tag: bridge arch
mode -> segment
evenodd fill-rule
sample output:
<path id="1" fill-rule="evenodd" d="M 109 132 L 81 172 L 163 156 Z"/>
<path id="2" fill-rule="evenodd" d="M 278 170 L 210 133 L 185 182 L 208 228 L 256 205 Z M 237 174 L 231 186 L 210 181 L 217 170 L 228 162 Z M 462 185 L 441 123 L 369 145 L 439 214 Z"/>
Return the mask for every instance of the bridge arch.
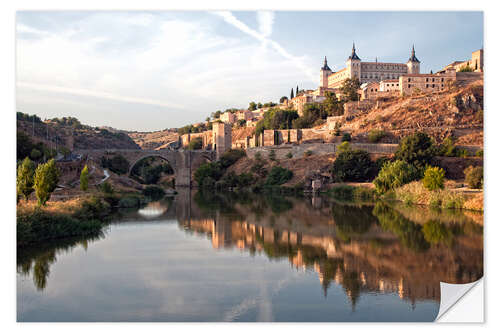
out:
<path id="1" fill-rule="evenodd" d="M 150 154 L 145 154 L 140 156 L 131 162 L 129 167 L 128 174 L 130 176 L 132 175 L 132 171 L 136 164 L 142 160 L 147 159 L 145 158 L 155 157 L 159 158 L 165 161 L 170 165 L 176 175 L 177 171 L 176 160 L 174 156 L 169 156 L 168 154 L 154 153 L 148 153 Z"/>

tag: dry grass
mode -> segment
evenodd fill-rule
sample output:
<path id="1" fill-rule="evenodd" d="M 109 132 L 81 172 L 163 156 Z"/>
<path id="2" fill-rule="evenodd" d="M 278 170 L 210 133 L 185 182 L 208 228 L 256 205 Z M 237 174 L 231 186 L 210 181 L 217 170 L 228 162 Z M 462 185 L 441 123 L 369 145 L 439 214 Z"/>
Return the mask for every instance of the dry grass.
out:
<path id="1" fill-rule="evenodd" d="M 51 201 L 47 202 L 46 206 L 39 207 L 42 211 L 53 214 L 71 214 L 81 208 L 82 204 L 86 199 L 86 197 L 80 197 L 62 201 Z M 27 215 L 32 213 L 36 210 L 37 206 L 37 202 L 33 200 L 27 202 L 22 200 L 17 206 L 17 214 Z"/>
<path id="2" fill-rule="evenodd" d="M 442 190 L 430 191 L 424 187 L 421 181 L 415 181 L 396 189 L 395 192 L 396 199 L 406 204 L 428 205 L 435 207 L 454 209 L 465 209 L 482 211 L 483 209 L 482 193 L 468 194 L 463 193 L 447 188 Z"/>

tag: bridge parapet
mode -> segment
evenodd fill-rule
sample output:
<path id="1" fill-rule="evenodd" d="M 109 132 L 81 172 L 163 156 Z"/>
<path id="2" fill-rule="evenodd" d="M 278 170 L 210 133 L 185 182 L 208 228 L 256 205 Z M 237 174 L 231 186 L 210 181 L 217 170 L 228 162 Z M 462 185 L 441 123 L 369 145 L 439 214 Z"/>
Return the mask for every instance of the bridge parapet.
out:
<path id="1" fill-rule="evenodd" d="M 156 157 L 161 158 L 168 162 L 174 170 L 176 186 L 192 187 L 192 175 L 197 168 L 202 164 L 208 161 L 212 161 L 216 159 L 216 151 L 194 150 L 173 150 L 169 149 L 153 150 L 131 149 L 82 149 L 73 151 L 74 153 L 84 155 L 97 161 L 103 156 L 122 155 L 129 163 L 129 175 L 135 165 L 141 160 L 148 157 Z"/>

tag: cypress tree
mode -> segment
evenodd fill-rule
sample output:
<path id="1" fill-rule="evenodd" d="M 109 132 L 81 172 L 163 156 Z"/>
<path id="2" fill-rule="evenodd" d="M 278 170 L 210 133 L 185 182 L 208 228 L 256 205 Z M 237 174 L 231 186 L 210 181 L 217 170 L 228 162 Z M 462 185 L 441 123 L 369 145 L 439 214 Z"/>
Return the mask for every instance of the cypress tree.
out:
<path id="1" fill-rule="evenodd" d="M 291 92 L 290 99 L 293 99 L 294 97 L 294 92 L 292 87 Z"/>
<path id="2" fill-rule="evenodd" d="M 299 94 L 299 89 L 298 84 L 296 88 L 296 92 L 295 96 L 298 96 Z"/>
<path id="3" fill-rule="evenodd" d="M 87 165 L 86 164 L 81 172 L 80 179 L 80 189 L 84 191 L 87 191 L 88 187 L 89 176 L 89 173 Z"/>
<path id="4" fill-rule="evenodd" d="M 27 201 L 29 197 L 33 190 L 35 167 L 34 163 L 27 157 L 26 157 L 18 168 L 17 173 L 16 189 L 18 194 L 22 194 Z"/>

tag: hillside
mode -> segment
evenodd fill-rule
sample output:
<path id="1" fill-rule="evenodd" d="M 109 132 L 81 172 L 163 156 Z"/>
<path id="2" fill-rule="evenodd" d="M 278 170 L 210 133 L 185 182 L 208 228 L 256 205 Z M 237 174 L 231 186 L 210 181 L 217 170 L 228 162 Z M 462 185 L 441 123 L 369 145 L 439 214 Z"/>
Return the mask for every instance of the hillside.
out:
<path id="1" fill-rule="evenodd" d="M 389 135 L 380 142 L 397 142 L 403 137 L 416 131 L 424 131 L 440 142 L 449 135 L 455 137 L 458 145 L 483 145 L 483 81 L 477 81 L 464 86 L 456 86 L 446 91 L 430 94 L 422 94 L 417 96 L 397 97 L 375 102 L 373 108 L 355 115 L 352 118 L 348 117 L 340 130 L 350 131 L 357 141 L 366 141 L 370 130 L 379 129 L 383 130 Z"/>
<path id="2" fill-rule="evenodd" d="M 168 129 L 166 130 L 151 132 L 129 132 L 127 133 L 132 140 L 143 149 L 159 149 L 170 142 L 178 140 L 179 134 L 176 132 Z"/>
<path id="3" fill-rule="evenodd" d="M 76 149 L 138 149 L 140 148 L 124 131 L 112 131 L 102 128 L 97 128 L 79 124 L 79 123 L 70 125 L 62 122 L 53 121 L 37 122 L 22 120 L 18 117 L 17 124 L 17 130 L 23 132 L 32 138 L 34 142 L 42 142 L 48 146 L 54 148 L 63 146 L 71 150 Z"/>

